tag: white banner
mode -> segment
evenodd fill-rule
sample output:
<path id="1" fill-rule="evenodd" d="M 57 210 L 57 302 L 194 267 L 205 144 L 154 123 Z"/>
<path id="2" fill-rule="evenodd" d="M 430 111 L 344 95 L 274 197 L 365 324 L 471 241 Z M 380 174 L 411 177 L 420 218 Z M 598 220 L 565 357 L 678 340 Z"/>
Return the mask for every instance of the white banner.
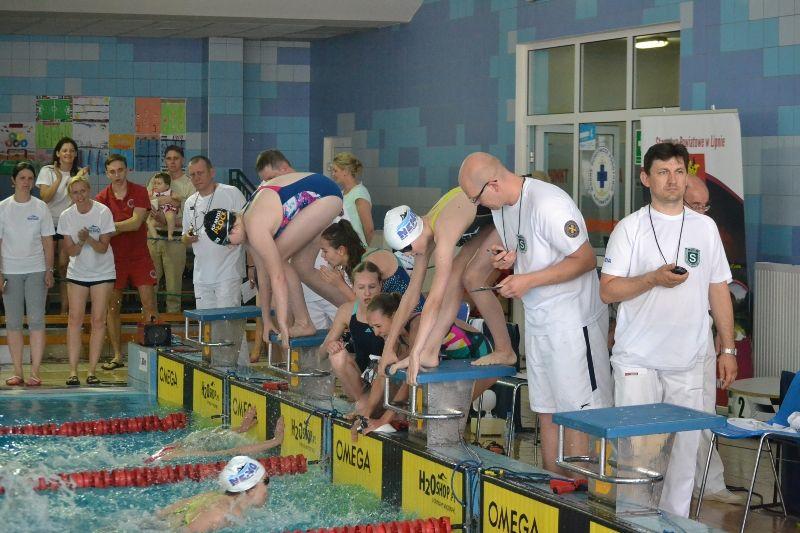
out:
<path id="1" fill-rule="evenodd" d="M 713 180 L 734 194 L 743 203 L 743 174 L 741 144 L 741 133 L 738 113 L 734 111 L 720 111 L 701 113 L 682 113 L 671 115 L 644 116 L 641 120 L 642 135 L 641 148 L 643 155 L 652 144 L 669 141 L 684 144 L 688 149 L 690 156 L 690 173 L 695 173 L 706 181 Z"/>

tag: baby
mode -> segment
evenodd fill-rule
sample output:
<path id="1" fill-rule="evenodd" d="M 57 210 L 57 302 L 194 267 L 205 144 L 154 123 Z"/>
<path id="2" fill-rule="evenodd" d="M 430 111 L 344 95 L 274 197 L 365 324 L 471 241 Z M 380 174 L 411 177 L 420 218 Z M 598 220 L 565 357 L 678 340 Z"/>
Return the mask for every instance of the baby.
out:
<path id="1" fill-rule="evenodd" d="M 168 240 L 173 240 L 173 235 L 175 228 L 175 220 L 178 209 L 175 205 L 168 203 L 159 206 L 158 199 L 161 197 L 172 197 L 172 193 L 170 188 L 171 182 L 170 174 L 163 172 L 155 174 L 151 179 L 152 190 L 151 205 L 153 211 L 162 211 L 166 220 L 168 237 Z M 149 224 L 150 237 L 157 237 L 157 232 L 155 228 L 154 221 Z"/>

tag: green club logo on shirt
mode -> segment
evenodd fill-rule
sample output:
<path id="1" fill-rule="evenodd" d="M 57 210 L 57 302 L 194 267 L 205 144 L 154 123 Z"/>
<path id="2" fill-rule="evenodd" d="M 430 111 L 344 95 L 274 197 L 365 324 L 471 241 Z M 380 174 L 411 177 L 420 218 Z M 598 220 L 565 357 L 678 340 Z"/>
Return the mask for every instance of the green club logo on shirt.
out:
<path id="1" fill-rule="evenodd" d="M 700 250 L 696 248 L 685 248 L 685 261 L 688 266 L 693 267 L 697 267 L 700 262 Z"/>

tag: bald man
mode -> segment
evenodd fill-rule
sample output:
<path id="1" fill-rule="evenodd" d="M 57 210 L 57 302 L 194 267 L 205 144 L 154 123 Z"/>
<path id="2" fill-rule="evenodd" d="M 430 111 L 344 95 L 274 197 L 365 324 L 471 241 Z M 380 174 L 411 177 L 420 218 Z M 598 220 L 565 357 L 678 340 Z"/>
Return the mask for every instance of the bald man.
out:
<path id="1" fill-rule="evenodd" d="M 704 499 L 725 503 L 743 505 L 746 501 L 744 494 L 736 494 L 727 489 L 725 482 L 723 465 L 716 447 L 712 453 Z M 713 338 L 712 330 L 710 330 L 705 362 L 703 370 L 703 409 L 710 413 L 716 414 L 716 375 L 717 352 Z M 697 213 L 704 214 L 710 209 L 709 199 L 710 195 L 704 180 L 694 175 L 689 175 L 687 182 L 687 187 L 684 197 L 684 204 Z M 699 493 L 701 483 L 710 444 L 711 432 L 706 430 L 701 433 L 700 445 L 698 451 L 695 481 L 695 492 Z"/>
<path id="2" fill-rule="evenodd" d="M 459 182 L 465 194 L 475 202 L 489 208 L 501 242 L 490 247 L 494 255 L 493 267 L 501 269 L 514 267 L 514 274 L 499 282 L 499 295 L 521 299 L 525 313 L 525 345 L 531 409 L 540 414 L 543 466 L 548 470 L 568 475 L 555 464 L 557 448 L 557 428 L 552 422 L 552 413 L 611 406 L 611 380 L 607 341 L 608 329 L 608 308 L 600 299 L 594 250 L 589 243 L 584 219 L 571 197 L 558 187 L 537 179 L 527 179 L 510 172 L 494 155 L 478 152 L 468 156 L 460 167 Z M 586 455 L 588 444 L 585 434 L 567 429 L 565 455 Z"/>

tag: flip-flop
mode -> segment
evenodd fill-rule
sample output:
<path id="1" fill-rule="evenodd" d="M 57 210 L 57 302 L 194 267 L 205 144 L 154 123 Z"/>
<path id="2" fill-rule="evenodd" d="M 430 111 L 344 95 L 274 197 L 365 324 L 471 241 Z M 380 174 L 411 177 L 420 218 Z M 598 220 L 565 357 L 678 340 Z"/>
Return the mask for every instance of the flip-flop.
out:
<path id="1" fill-rule="evenodd" d="M 495 441 L 490 441 L 484 445 L 484 448 L 489 451 L 502 455 L 505 455 L 505 451 L 504 447 Z"/>
<path id="2" fill-rule="evenodd" d="M 89 385 L 98 385 L 100 384 L 100 380 L 94 375 L 88 375 L 86 379 L 86 384 Z"/>
<path id="3" fill-rule="evenodd" d="M 42 385 L 42 381 L 40 378 L 33 376 L 29 376 L 29 377 L 25 384 L 29 387 L 37 387 Z"/>
<path id="4" fill-rule="evenodd" d="M 15 375 L 5 380 L 6 385 L 9 386 L 20 386 L 24 384 L 24 380 L 19 376 Z"/>
<path id="5" fill-rule="evenodd" d="M 104 370 L 112 371 L 113 370 L 124 367 L 125 365 L 121 362 L 112 359 L 112 360 L 102 364 L 101 367 Z"/>
<path id="6" fill-rule="evenodd" d="M 80 384 L 79 378 L 76 376 L 70 376 L 66 381 L 66 385 L 69 386 L 79 386 Z"/>

